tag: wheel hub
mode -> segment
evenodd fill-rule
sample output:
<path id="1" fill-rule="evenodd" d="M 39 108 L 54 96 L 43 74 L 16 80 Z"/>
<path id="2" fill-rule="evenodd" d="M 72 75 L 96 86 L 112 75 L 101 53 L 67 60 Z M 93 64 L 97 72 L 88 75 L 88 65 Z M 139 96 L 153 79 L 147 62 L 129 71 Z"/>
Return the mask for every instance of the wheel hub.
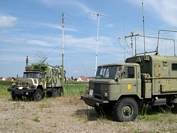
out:
<path id="1" fill-rule="evenodd" d="M 123 115 L 126 116 L 130 116 L 132 113 L 132 108 L 129 106 L 124 106 L 122 110 Z"/>

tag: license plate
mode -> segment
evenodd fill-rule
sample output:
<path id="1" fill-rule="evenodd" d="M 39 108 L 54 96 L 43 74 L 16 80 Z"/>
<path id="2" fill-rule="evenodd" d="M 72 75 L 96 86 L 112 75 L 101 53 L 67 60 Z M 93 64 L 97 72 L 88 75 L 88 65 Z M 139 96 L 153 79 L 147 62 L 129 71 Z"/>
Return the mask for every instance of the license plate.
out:
<path id="1" fill-rule="evenodd" d="M 93 90 L 90 89 L 89 92 L 89 96 L 93 96 Z"/>

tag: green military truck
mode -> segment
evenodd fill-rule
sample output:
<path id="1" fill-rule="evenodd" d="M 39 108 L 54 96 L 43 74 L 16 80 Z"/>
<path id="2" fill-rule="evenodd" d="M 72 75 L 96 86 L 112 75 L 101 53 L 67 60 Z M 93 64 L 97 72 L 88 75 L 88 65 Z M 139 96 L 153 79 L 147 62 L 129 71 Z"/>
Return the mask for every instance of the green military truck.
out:
<path id="1" fill-rule="evenodd" d="M 36 101 L 40 101 L 45 95 L 49 97 L 53 96 L 54 97 L 58 95 L 58 96 L 62 96 L 63 94 L 63 88 L 64 84 L 62 82 L 62 68 L 61 68 L 58 66 L 49 66 L 49 65 L 44 63 L 44 62 L 46 59 L 42 62 L 40 63 L 36 63 L 29 65 L 28 64 L 28 56 L 26 59 L 26 64 L 25 71 L 22 78 L 17 78 L 15 82 L 11 86 L 8 90 L 11 94 L 13 100 L 20 99 L 22 99 L 25 95 L 25 97 Z"/>
<path id="2" fill-rule="evenodd" d="M 177 109 L 177 57 L 173 56 L 161 56 L 157 54 L 153 55 L 144 55 L 131 57 L 126 59 L 125 63 L 119 64 L 110 64 L 102 65 L 98 66 L 97 72 L 95 78 L 89 81 L 89 87 L 88 96 L 81 96 L 81 99 L 85 101 L 86 104 L 93 107 L 97 113 L 113 113 L 115 120 L 120 122 L 127 121 L 131 121 L 135 120 L 138 114 L 138 109 L 143 107 L 144 104 L 147 104 L 153 107 L 162 106 L 174 106 L 174 109 Z"/>

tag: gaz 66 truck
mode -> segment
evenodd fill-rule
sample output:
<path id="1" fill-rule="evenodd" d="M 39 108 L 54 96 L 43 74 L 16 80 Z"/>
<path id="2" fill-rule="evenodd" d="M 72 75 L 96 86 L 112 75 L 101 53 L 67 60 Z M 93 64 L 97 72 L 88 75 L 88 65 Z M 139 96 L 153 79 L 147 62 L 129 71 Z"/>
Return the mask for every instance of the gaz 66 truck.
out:
<path id="1" fill-rule="evenodd" d="M 54 66 L 48 66 L 50 65 L 43 63 L 45 62 L 39 63 L 35 63 L 31 65 L 28 65 L 28 58 L 27 56 L 26 63 L 25 72 L 23 73 L 23 77 L 21 78 L 17 78 L 15 84 L 14 82 L 8 90 L 11 93 L 12 97 L 13 100 L 18 99 L 22 99 L 24 96 L 28 98 L 36 101 L 40 101 L 45 95 L 49 97 L 54 96 L 54 97 L 58 95 L 60 96 L 63 95 L 63 86 L 64 84 L 62 82 L 62 68 L 61 68 L 58 66 L 52 67 Z"/>
<path id="2" fill-rule="evenodd" d="M 81 96 L 81 99 L 85 101 L 86 104 L 93 107 L 97 113 L 113 113 L 115 120 L 120 122 L 127 121 L 131 121 L 135 120 L 138 114 L 138 109 L 143 107 L 144 104 L 147 104 L 153 107 L 162 106 L 174 106 L 174 109 L 177 109 L 177 57 L 169 56 L 162 56 L 158 55 L 144 55 L 131 57 L 126 59 L 125 63 L 119 64 L 110 64 L 102 65 L 98 66 L 96 76 L 95 78 L 89 81 L 89 89 L 88 96 Z"/>

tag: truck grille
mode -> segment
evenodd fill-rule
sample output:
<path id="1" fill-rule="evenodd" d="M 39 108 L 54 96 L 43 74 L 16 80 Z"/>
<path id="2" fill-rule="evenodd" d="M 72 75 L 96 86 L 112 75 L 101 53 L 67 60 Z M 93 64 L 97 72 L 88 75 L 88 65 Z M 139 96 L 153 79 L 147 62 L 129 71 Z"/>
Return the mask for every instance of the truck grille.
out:
<path id="1" fill-rule="evenodd" d="M 27 82 L 18 82 L 17 85 L 25 87 L 28 87 L 29 85 L 29 83 Z"/>
<path id="2" fill-rule="evenodd" d="M 101 95 L 101 85 L 99 84 L 94 84 L 94 93 L 97 94 Z"/>

